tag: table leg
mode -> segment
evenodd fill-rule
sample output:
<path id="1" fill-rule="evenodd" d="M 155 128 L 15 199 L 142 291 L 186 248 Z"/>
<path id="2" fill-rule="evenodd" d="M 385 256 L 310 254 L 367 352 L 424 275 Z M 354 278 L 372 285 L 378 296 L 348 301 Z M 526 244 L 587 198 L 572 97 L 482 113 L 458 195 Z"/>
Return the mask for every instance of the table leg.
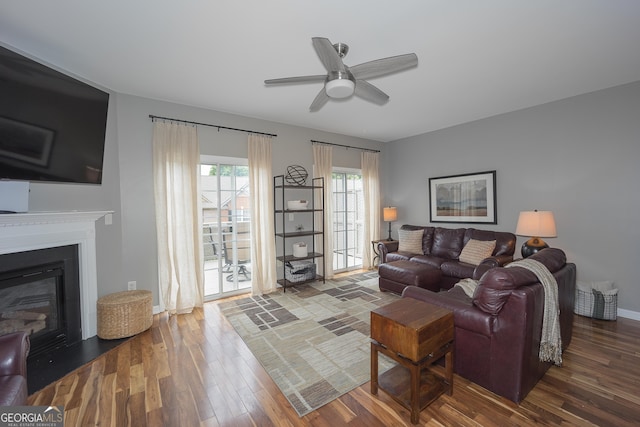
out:
<path id="1" fill-rule="evenodd" d="M 370 368 L 371 374 L 371 394 L 377 395 L 378 391 L 378 348 L 376 344 L 372 342 L 371 345 L 371 370 Z"/>
<path id="2" fill-rule="evenodd" d="M 445 357 L 445 366 L 446 380 L 448 383 L 448 389 L 447 393 L 450 397 L 453 392 L 453 357 L 454 349 L 453 344 L 450 344 L 450 348 Z"/>
<path id="3" fill-rule="evenodd" d="M 420 377 L 421 369 L 419 364 L 412 364 L 410 369 L 411 381 L 411 394 L 410 398 L 411 402 L 411 421 L 413 424 L 417 424 L 419 420 L 420 410 Z"/>

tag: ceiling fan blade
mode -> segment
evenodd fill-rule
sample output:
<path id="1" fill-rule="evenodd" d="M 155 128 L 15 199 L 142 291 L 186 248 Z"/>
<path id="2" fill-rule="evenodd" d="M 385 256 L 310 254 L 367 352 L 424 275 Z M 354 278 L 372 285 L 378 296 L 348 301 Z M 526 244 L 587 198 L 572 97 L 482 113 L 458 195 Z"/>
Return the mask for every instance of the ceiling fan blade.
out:
<path id="1" fill-rule="evenodd" d="M 336 50 L 327 38 L 315 37 L 312 40 L 314 48 L 324 66 L 329 72 L 334 71 L 346 72 L 346 68 Z"/>
<path id="2" fill-rule="evenodd" d="M 317 95 L 316 97 L 310 106 L 309 110 L 312 112 L 318 111 L 321 107 L 325 105 L 329 99 L 329 98 L 325 91 L 325 90 L 324 86 Z"/>
<path id="3" fill-rule="evenodd" d="M 418 65 L 418 59 L 415 53 L 414 53 L 374 60 L 350 67 L 348 68 L 357 80 L 368 79 L 396 72 Z"/>
<path id="4" fill-rule="evenodd" d="M 373 85 L 364 80 L 356 80 L 355 91 L 355 95 L 360 97 L 376 104 L 381 105 L 387 102 L 389 98 L 389 96 Z"/>
<path id="5" fill-rule="evenodd" d="M 265 84 L 280 84 L 299 83 L 303 83 L 322 82 L 326 80 L 327 76 L 325 75 L 312 75 L 308 76 L 304 76 L 283 78 L 273 79 L 269 79 L 264 81 Z"/>

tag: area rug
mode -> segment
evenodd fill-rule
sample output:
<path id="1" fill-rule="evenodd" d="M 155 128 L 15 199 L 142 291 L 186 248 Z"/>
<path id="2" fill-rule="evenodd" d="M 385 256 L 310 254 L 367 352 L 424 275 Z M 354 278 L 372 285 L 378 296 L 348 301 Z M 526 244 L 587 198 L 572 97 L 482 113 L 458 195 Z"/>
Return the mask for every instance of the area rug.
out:
<path id="1" fill-rule="evenodd" d="M 268 295 L 244 298 L 219 304 L 222 312 L 292 405 L 301 417 L 370 380 L 370 311 L 397 300 L 399 296 L 379 291 L 377 272 L 370 272 L 322 282 L 314 282 L 289 288 Z M 392 366 L 389 360 L 380 357 L 380 374 Z"/>

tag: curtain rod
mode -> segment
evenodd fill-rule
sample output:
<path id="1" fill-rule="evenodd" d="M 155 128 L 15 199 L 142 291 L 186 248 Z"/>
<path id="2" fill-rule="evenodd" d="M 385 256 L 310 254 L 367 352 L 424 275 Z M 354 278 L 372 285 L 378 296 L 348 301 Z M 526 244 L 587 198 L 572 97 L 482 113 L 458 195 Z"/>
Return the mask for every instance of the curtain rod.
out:
<path id="1" fill-rule="evenodd" d="M 190 121 L 179 119 L 158 116 L 152 115 L 148 116 L 153 120 L 158 119 L 191 124 L 195 125 L 199 125 L 211 127 L 218 128 L 218 130 L 223 129 L 242 132 L 264 135 L 273 137 L 277 137 L 277 134 L 273 134 L 243 129 L 229 127 L 204 123 Z"/>
<path id="2" fill-rule="evenodd" d="M 339 144 L 320 141 L 314 140 L 310 140 L 312 143 L 317 144 L 322 144 L 327 145 L 336 146 L 348 149 L 354 149 L 378 153 L 381 151 L 379 150 L 371 149 L 359 147 L 345 145 Z"/>

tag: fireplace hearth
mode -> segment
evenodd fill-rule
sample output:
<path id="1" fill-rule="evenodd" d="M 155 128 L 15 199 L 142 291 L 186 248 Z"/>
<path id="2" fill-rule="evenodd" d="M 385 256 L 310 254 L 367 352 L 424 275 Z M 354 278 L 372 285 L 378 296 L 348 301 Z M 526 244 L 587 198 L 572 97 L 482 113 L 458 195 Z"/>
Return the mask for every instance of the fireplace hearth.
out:
<path id="1" fill-rule="evenodd" d="M 36 357 L 45 352 L 75 344 L 82 339 L 78 252 L 78 245 L 61 246 L 0 255 L 0 335 L 18 331 L 24 331 L 30 334 L 31 345 L 30 358 Z"/>

